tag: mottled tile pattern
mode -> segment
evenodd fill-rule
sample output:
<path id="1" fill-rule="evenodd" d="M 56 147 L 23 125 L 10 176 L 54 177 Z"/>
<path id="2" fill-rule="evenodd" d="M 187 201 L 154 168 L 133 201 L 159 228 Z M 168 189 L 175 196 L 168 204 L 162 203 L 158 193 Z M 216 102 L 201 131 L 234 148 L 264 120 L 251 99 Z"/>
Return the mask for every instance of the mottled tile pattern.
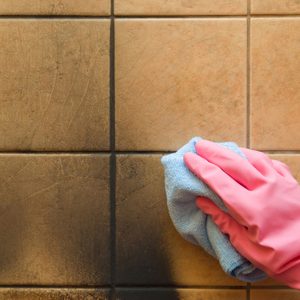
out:
<path id="1" fill-rule="evenodd" d="M 0 15 L 110 15 L 110 0 L 8 0 L 0 0 Z"/>
<path id="2" fill-rule="evenodd" d="M 48 288 L 27 288 L 29 289 L 21 288 L 0 288 L 0 300 L 106 300 L 110 299 L 109 296 L 109 291 L 104 289 L 93 289 L 89 288 L 85 289 L 63 288 L 58 289 Z"/>
<path id="3" fill-rule="evenodd" d="M 0 0 L 0 132 L 0 300 L 187 300 L 300 300 L 300 293 L 270 279 L 251 285 L 247 292 L 245 284 L 227 276 L 216 261 L 201 249 L 183 240 L 173 226 L 167 211 L 160 152 L 175 150 L 196 135 L 216 141 L 232 140 L 241 145 L 265 151 L 288 165 L 296 179 L 300 182 L 300 59 L 300 0 Z"/>
<path id="4" fill-rule="evenodd" d="M 279 286 L 284 288 L 284 285 L 281 283 L 271 278 L 268 278 L 264 280 L 258 282 L 252 283 L 252 286 L 268 286 L 266 287 L 275 286 Z"/>
<path id="5" fill-rule="evenodd" d="M 174 150 L 185 143 L 193 136 L 200 135 L 208 139 L 219 140 L 232 140 L 242 145 L 245 143 L 246 133 L 245 129 L 246 113 L 246 20 L 242 19 L 225 20 L 221 19 L 209 19 L 145 20 L 137 19 L 135 20 L 117 20 L 116 25 L 116 144 L 118 150 Z"/>
<path id="6" fill-rule="evenodd" d="M 300 12 L 300 1 L 298 0 L 251 0 L 251 12 L 254 14 L 299 14 Z"/>
<path id="7" fill-rule="evenodd" d="M 251 131 L 251 146 L 258 149 L 275 150 L 300 150 L 300 120 L 299 116 L 300 106 L 300 62 L 299 58 L 300 40 L 300 18 L 261 18 L 251 20 Z"/>
<path id="8" fill-rule="evenodd" d="M 168 214 L 163 181 L 163 169 L 160 162 L 161 155 L 119 155 L 117 159 L 117 200 L 116 207 L 117 233 L 117 284 L 167 285 L 185 285 L 242 285 L 242 283 L 229 277 L 222 271 L 217 262 L 201 249 L 183 240 L 175 230 Z"/>
<path id="9" fill-rule="evenodd" d="M 117 292 L 117 300 L 155 300 L 159 299 L 166 300 L 213 300 L 246 300 L 246 290 L 229 290 L 225 289 L 221 290 L 205 289 L 177 289 L 173 288 L 165 289 L 150 289 L 144 288 L 142 289 L 119 289 Z"/>
<path id="10" fill-rule="evenodd" d="M 115 0 L 115 11 L 117 15 L 241 15 L 247 13 L 247 0 L 230 0 L 232 1 L 216 0 L 169 0 Z"/>
<path id="11" fill-rule="evenodd" d="M 0 159 L 0 245 L 0 285 L 32 284 L 47 285 L 108 284 L 110 278 L 109 207 L 109 157 L 104 155 L 33 155 L 1 154 Z"/>
<path id="12" fill-rule="evenodd" d="M 103 20 L 37 20 L 27 19 L 25 20 L 0 20 L 0 107 L 0 150 L 4 151 L 25 150 L 67 150 L 107 150 L 109 146 L 109 46 L 109 21 Z"/>

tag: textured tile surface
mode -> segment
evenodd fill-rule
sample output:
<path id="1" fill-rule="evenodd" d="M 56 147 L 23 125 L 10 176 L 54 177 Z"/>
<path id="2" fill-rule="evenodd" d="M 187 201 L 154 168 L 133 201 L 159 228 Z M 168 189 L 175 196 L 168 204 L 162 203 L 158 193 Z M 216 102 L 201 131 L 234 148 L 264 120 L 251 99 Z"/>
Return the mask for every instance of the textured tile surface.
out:
<path id="1" fill-rule="evenodd" d="M 3 15 L 65 15 L 110 15 L 110 0 L 8 0 L 0 0 L 0 14 Z"/>
<path id="2" fill-rule="evenodd" d="M 109 63 L 109 21 L 89 20 L 80 21 L 60 20 L 0 20 L 0 107 L 0 150 L 87 150 L 108 149 L 109 140 L 108 133 Z"/>
<path id="3" fill-rule="evenodd" d="M 189 140 L 192 136 L 201 135 L 208 139 L 225 140 L 233 140 L 242 145 L 245 139 L 245 127 L 246 37 L 246 21 L 242 19 L 221 19 L 187 20 L 183 19 L 171 20 L 166 19 L 154 20 L 118 20 L 116 26 L 116 130 L 117 148 L 124 150 L 130 149 L 139 150 L 174 150 Z"/>
<path id="4" fill-rule="evenodd" d="M 290 169 L 291 172 L 297 181 L 300 183 L 300 155 L 286 154 L 287 155 L 280 154 L 282 155 L 271 155 L 272 159 L 276 159 L 281 161 L 288 165 Z"/>
<path id="5" fill-rule="evenodd" d="M 110 255 L 109 240 L 109 203 L 108 198 L 109 190 L 108 186 L 109 176 L 109 156 L 89 155 L 0 155 L 0 216 L 0 266 L 0 285 L 15 284 L 65 285 L 90 284 L 107 284 L 109 280 Z"/>
<path id="6" fill-rule="evenodd" d="M 298 0 L 251 0 L 251 12 L 256 14 L 299 14 L 300 12 L 300 1 Z"/>
<path id="7" fill-rule="evenodd" d="M 117 198 L 116 209 L 117 231 L 117 256 L 116 260 L 117 268 L 117 284 L 125 284 L 166 285 L 170 284 L 189 285 L 242 285 L 242 282 L 234 280 L 226 275 L 219 266 L 216 260 L 207 254 L 199 247 L 194 246 L 181 238 L 172 225 L 167 209 L 164 187 L 164 177 L 159 155 L 119 155 L 117 159 Z"/>
<path id="8" fill-rule="evenodd" d="M 252 290 L 250 294 L 250 299 L 253 300 L 300 300 L 300 292 L 296 290 L 290 290 L 286 289 L 280 290 L 281 289 L 277 289 L 273 290 Z"/>
<path id="9" fill-rule="evenodd" d="M 16 289 L 12 288 L 2 288 L 0 291 L 0 300 L 66 300 L 109 300 L 109 294 L 108 290 L 94 289 L 53 289 L 49 288 L 45 289 L 38 288 L 30 289 L 31 288 L 26 289 L 20 288 Z"/>
<path id="10" fill-rule="evenodd" d="M 212 0 L 208 1 L 204 0 L 174 0 L 170 1 L 162 0 L 115 0 L 115 8 L 116 14 L 123 15 L 200 15 L 202 14 L 207 15 L 246 14 L 247 10 L 247 0 L 234 0 L 230 1 L 218 0 Z"/>
<path id="11" fill-rule="evenodd" d="M 251 86 L 251 146 L 258 149 L 288 149 L 300 149 L 300 120 L 299 116 L 300 106 L 300 62 L 299 58 L 300 38 L 300 18 L 265 18 L 252 20 L 251 33 L 251 59 L 252 63 Z"/>
<path id="12" fill-rule="evenodd" d="M 278 282 L 271 278 L 269 278 L 265 279 L 265 280 L 254 283 L 251 284 L 254 286 L 279 286 L 284 288 L 285 287 L 284 284 Z"/>
<path id="13" fill-rule="evenodd" d="M 159 299 L 168 300 L 193 300 L 197 299 L 202 300 L 246 300 L 246 290 L 231 290 L 195 289 L 148 289 L 122 289 L 117 291 L 117 300 L 155 300 Z"/>

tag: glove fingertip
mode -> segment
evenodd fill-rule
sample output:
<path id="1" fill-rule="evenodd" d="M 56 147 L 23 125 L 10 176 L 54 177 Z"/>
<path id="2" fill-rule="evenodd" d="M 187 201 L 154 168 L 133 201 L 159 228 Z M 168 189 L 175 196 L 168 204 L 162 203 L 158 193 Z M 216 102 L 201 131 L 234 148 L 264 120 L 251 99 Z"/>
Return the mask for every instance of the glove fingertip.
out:
<path id="1" fill-rule="evenodd" d="M 201 211 L 210 216 L 218 227 L 219 227 L 222 232 L 227 234 L 230 232 L 229 227 L 231 222 L 230 221 L 231 217 L 225 213 L 210 200 L 204 197 L 198 197 L 196 201 L 196 205 L 201 209 Z"/>
<path id="2" fill-rule="evenodd" d="M 199 164 L 198 156 L 194 153 L 190 152 L 186 152 L 188 153 L 185 153 L 183 159 L 184 157 L 184 162 L 189 169 L 193 171 Z"/>

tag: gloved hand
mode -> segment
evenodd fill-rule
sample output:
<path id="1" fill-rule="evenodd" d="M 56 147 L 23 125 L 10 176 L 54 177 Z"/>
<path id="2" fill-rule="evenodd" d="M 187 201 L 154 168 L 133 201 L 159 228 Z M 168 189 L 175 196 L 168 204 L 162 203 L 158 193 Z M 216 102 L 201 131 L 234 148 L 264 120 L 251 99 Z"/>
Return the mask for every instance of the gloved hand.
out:
<path id="1" fill-rule="evenodd" d="M 258 267 L 266 272 L 269 276 L 294 288 L 300 289 L 300 186 L 291 174 L 287 166 L 279 161 L 272 160 L 263 153 L 247 149 L 241 148 L 248 160 L 242 158 L 233 152 L 212 142 L 203 140 L 197 143 L 196 148 L 198 154 L 190 153 L 185 154 L 184 159 L 186 165 L 194 174 L 202 180 L 222 198 L 229 211 L 228 215 L 207 198 L 198 198 L 196 203 L 199 208 L 211 217 L 223 233 L 228 234 L 231 242 L 238 252 Z"/>

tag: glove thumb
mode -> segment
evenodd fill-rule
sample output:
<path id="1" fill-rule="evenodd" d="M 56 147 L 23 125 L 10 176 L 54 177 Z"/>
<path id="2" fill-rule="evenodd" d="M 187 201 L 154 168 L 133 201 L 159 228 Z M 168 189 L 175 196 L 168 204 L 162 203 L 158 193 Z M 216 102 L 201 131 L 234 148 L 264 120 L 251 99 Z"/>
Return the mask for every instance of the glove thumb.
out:
<path id="1" fill-rule="evenodd" d="M 223 233 L 229 235 L 230 239 L 235 238 L 233 237 L 237 234 L 243 234 L 247 230 L 236 221 L 227 213 L 223 211 L 215 204 L 210 200 L 204 197 L 198 197 L 196 200 L 196 204 L 198 208 L 200 208 L 203 212 L 211 217 L 215 223 Z"/>
<path id="2" fill-rule="evenodd" d="M 252 242 L 249 235 L 247 228 L 240 224 L 231 216 L 223 211 L 209 199 L 202 197 L 198 197 L 196 200 L 196 204 L 203 212 L 211 217 L 222 233 L 227 234 L 229 237 L 230 241 L 236 250 L 243 256 L 252 262 L 253 264 L 262 269 L 264 269 L 264 267 L 259 261 L 260 256 L 256 255 L 262 253 L 267 256 L 269 250 L 259 246 Z"/>

